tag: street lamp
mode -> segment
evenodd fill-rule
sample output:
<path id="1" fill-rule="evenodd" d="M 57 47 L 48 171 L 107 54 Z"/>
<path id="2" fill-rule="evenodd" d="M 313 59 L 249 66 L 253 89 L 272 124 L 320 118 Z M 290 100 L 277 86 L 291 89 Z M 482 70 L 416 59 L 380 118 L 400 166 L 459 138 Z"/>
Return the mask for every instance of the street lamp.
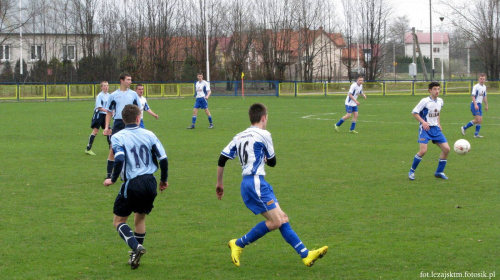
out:
<path id="1" fill-rule="evenodd" d="M 444 35 L 443 30 L 443 23 L 444 17 L 440 17 L 441 25 L 441 49 L 440 53 L 441 59 L 441 79 L 444 83 L 444 70 L 443 72 L 444 66 L 444 49 L 443 40 Z"/>

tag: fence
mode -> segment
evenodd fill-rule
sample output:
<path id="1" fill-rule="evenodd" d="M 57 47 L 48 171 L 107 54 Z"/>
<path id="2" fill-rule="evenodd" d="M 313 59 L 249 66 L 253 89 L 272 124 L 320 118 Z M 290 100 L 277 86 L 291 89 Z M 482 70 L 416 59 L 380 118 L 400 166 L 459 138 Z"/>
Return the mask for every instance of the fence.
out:
<path id="1" fill-rule="evenodd" d="M 293 96 L 297 97 L 314 95 L 325 96 L 341 94 L 345 95 L 349 89 L 351 83 L 347 82 L 327 83 L 328 82 L 314 83 L 265 81 L 220 81 L 210 81 L 213 96 L 239 96 L 244 95 L 257 96 Z M 93 99 L 100 91 L 100 83 L 74 84 L 33 84 L 0 84 L 0 101 L 51 100 Z M 427 82 L 417 81 L 404 81 L 400 82 L 388 81 L 372 81 L 363 83 L 364 94 L 373 95 L 428 95 Z M 155 98 L 180 97 L 189 97 L 195 94 L 194 83 L 188 83 L 144 82 L 145 96 Z M 474 81 L 446 81 L 442 84 L 443 94 L 453 95 L 460 94 L 470 94 Z M 485 82 L 489 94 L 500 94 L 500 81 Z M 119 88 L 119 83 L 109 83 L 109 93 Z M 132 84 L 131 88 L 135 88 L 136 84 Z"/>

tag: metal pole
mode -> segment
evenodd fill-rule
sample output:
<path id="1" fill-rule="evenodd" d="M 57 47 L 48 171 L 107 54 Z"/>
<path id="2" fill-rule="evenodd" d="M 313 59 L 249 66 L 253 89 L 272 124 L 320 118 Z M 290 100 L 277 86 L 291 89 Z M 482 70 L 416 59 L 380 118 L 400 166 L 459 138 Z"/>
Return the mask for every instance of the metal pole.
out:
<path id="1" fill-rule="evenodd" d="M 206 80 L 209 81 L 210 81 L 210 75 L 209 56 L 209 49 L 208 30 L 208 23 L 206 15 L 206 0 L 204 2 L 204 16 L 205 24 L 206 42 L 206 77 L 207 75 Z"/>
<path id="2" fill-rule="evenodd" d="M 467 49 L 467 76 L 470 76 L 470 46 L 468 46 Z"/>
<path id="3" fill-rule="evenodd" d="M 22 37 L 22 0 L 19 0 L 19 21 L 20 27 L 19 25 L 20 33 L 20 75 L 23 75 L 23 54 Z"/>
<path id="4" fill-rule="evenodd" d="M 444 39 L 443 40 L 444 35 L 443 30 L 443 23 L 444 17 L 440 17 L 441 23 L 441 49 L 440 53 L 441 59 L 441 81 L 445 82 L 444 81 L 444 58 L 445 56 L 444 51 L 444 47 L 443 43 Z"/>
<path id="5" fill-rule="evenodd" d="M 432 0 L 429 0 L 430 24 L 430 56 L 432 68 L 431 79 L 431 81 L 434 77 L 435 69 L 433 55 L 433 40 L 432 21 Z"/>

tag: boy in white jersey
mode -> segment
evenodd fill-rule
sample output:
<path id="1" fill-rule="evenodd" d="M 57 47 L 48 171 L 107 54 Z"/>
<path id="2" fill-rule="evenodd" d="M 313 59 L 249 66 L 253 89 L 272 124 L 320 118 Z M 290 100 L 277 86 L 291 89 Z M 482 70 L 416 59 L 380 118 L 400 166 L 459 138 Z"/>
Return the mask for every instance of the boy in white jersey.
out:
<path id="1" fill-rule="evenodd" d="M 440 90 L 440 84 L 437 82 L 431 82 L 428 87 L 430 96 L 422 99 L 413 110 L 412 113 L 415 119 L 420 122 L 419 129 L 419 136 L 418 143 L 420 143 L 420 147 L 419 152 L 415 155 L 412 166 L 408 175 L 410 180 L 415 180 L 415 171 L 420 162 L 427 151 L 427 145 L 430 140 L 435 144 L 439 146 L 442 151 L 440 155 L 437 169 L 434 175 L 437 178 L 448 179 L 444 173 L 448 155 L 450 150 L 447 140 L 442 132 L 440 121 L 440 112 L 443 105 L 443 100 L 438 97 Z"/>
<path id="2" fill-rule="evenodd" d="M 474 118 L 474 119 L 461 128 L 462 135 L 466 136 L 465 135 L 465 131 L 476 124 L 476 128 L 474 136 L 476 138 L 483 138 L 483 136 L 479 134 L 481 128 L 482 118 L 482 103 L 485 102 L 485 110 L 487 113 L 488 109 L 487 94 L 485 82 L 486 78 L 486 74 L 481 73 L 479 76 L 478 83 L 473 87 L 471 95 L 472 101 L 470 105 L 470 109 Z"/>
<path id="3" fill-rule="evenodd" d="M 208 99 L 211 94 L 210 85 L 207 81 L 203 80 L 203 74 L 198 72 L 197 78 L 198 80 L 195 85 L 196 99 L 193 111 L 192 121 L 192 125 L 186 128 L 189 129 L 194 129 L 197 118 L 198 109 L 204 109 L 208 117 L 209 123 L 210 124 L 208 128 L 211 129 L 213 128 L 212 116 L 211 115 L 208 108 Z"/>
<path id="4" fill-rule="evenodd" d="M 132 269 L 136 269 L 139 265 L 140 259 L 146 251 L 143 246 L 146 233 L 145 218 L 153 209 L 153 203 L 157 194 L 157 181 L 153 175 L 157 170 L 159 164 L 161 171 L 161 178 L 158 187 L 162 193 L 168 186 L 168 161 L 166 153 L 159 139 L 150 131 L 140 128 L 141 110 L 135 105 L 126 105 L 121 113 L 126 127 L 112 136 L 112 147 L 115 152 L 115 164 L 113 173 L 111 178 L 105 180 L 103 184 L 107 186 L 114 184 L 120 176 L 120 172 L 124 166 L 124 181 L 116 198 L 113 209 L 114 216 L 113 223 L 120 236 L 132 250 L 129 261 Z M 134 233 L 126 222 L 131 212 L 135 213 L 134 218 L 135 228 Z"/>
<path id="5" fill-rule="evenodd" d="M 265 175 L 264 164 L 275 167 L 276 159 L 271 135 L 266 129 L 268 120 L 267 109 L 263 104 L 257 103 L 250 106 L 249 115 L 252 126 L 234 137 L 232 141 L 225 147 L 220 156 L 218 164 L 216 193 L 219 200 L 223 197 L 224 192 L 223 179 L 224 168 L 227 160 L 238 156 L 243 170 L 242 174 L 241 193 L 244 203 L 255 215 L 262 214 L 266 220 L 259 223 L 251 230 L 241 238 L 230 240 L 228 245 L 231 250 L 232 261 L 236 266 L 240 266 L 240 256 L 244 247 L 262 237 L 268 232 L 279 229 L 283 237 L 296 251 L 301 257 L 306 266 L 312 266 L 316 260 L 326 254 L 329 247 L 325 246 L 317 250 L 309 251 L 292 229 L 288 221 L 288 216 L 282 211 L 274 194 L 272 186 L 263 179 Z"/>
<path id="6" fill-rule="evenodd" d="M 356 82 L 351 85 L 347 96 L 345 102 L 346 115 L 343 116 L 334 126 L 335 131 L 339 133 L 339 128 L 344 122 L 346 120 L 351 117 L 351 114 L 353 114 L 353 118 L 349 132 L 352 133 L 359 133 L 355 129 L 356 123 L 358 116 L 358 106 L 361 104 L 356 100 L 361 93 L 365 99 L 367 98 L 363 91 L 363 87 L 362 85 L 364 81 L 364 77 L 362 75 L 358 76 L 358 77 Z"/>
<path id="7" fill-rule="evenodd" d="M 135 90 L 138 95 L 140 99 L 141 103 L 142 106 L 140 107 L 141 111 L 141 119 L 140 126 L 141 128 L 145 128 L 145 126 L 143 120 L 143 115 L 144 111 L 145 111 L 151 115 L 156 119 L 158 119 L 159 116 L 152 111 L 149 106 L 147 102 L 147 99 L 143 96 L 144 92 L 144 86 L 141 84 L 137 84 L 135 88 Z"/>
<path id="8" fill-rule="evenodd" d="M 103 81 L 100 83 L 101 91 L 96 98 L 94 112 L 91 124 L 92 132 L 89 138 L 89 141 L 85 153 L 89 155 L 96 155 L 91 149 L 95 138 L 100 128 L 105 129 L 105 120 L 107 112 L 106 108 L 108 100 L 110 94 L 108 93 L 109 85 L 107 81 Z M 111 144 L 110 140 L 110 136 L 106 136 L 109 145 Z"/>

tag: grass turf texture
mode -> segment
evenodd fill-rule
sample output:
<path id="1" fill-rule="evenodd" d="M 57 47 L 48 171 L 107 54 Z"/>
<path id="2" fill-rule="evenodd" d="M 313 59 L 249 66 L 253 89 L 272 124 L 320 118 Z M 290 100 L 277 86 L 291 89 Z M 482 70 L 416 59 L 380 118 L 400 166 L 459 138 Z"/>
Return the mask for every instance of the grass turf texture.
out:
<path id="1" fill-rule="evenodd" d="M 126 265 L 128 248 L 112 227 L 112 207 L 119 185 L 104 187 L 107 150 L 106 142 L 100 131 L 92 149 L 98 156 L 85 155 L 93 104 L 89 101 L 34 103 L 1 103 L 3 127 L 0 139 L 2 160 L 0 198 L 1 229 L 0 274 L 5 279 L 224 279 L 418 279 L 421 272 L 492 272 L 498 269 L 499 228 L 498 180 L 500 141 L 500 104 L 496 95 L 490 97 L 490 112 L 485 113 L 481 132 L 485 139 L 473 139 L 473 127 L 462 137 L 459 127 L 472 119 L 469 110 L 470 97 L 464 96 L 443 96 L 442 125 L 450 146 L 458 139 L 465 137 L 472 145 L 471 153 L 461 157 L 451 151 L 445 173 L 451 180 L 434 179 L 440 149 L 432 144 L 417 170 L 415 181 L 408 181 L 407 174 L 417 149 L 418 124 L 409 113 L 423 96 L 368 96 L 367 100 L 362 99 L 356 135 L 348 133 L 350 121 L 342 124 L 340 134 L 333 131 L 333 125 L 344 113 L 344 96 L 290 98 L 286 97 L 214 97 L 210 99 L 210 110 L 214 118 L 215 129 L 209 130 L 205 113 L 200 110 L 195 131 L 185 129 L 190 123 L 194 99 L 149 100 L 151 108 L 161 116 L 158 121 L 145 114 L 145 125 L 158 136 L 166 148 L 170 166 L 169 189 L 158 195 L 153 212 L 147 219 L 146 253 L 139 269 L 133 271 Z M 231 263 L 227 242 L 244 234 L 263 218 L 246 209 L 239 194 L 240 170 L 236 160 L 227 163 L 225 173 L 225 195 L 222 201 L 217 200 L 215 194 L 217 160 L 220 152 L 233 136 L 249 126 L 247 108 L 254 102 L 262 102 L 269 107 L 269 130 L 273 136 L 278 163 L 275 168 L 266 168 L 268 181 L 272 184 L 283 209 L 289 216 L 292 226 L 309 250 L 328 244 L 330 252 L 311 268 L 305 267 L 295 252 L 282 238 L 279 231 L 270 233 L 244 250 L 239 269 Z"/>

